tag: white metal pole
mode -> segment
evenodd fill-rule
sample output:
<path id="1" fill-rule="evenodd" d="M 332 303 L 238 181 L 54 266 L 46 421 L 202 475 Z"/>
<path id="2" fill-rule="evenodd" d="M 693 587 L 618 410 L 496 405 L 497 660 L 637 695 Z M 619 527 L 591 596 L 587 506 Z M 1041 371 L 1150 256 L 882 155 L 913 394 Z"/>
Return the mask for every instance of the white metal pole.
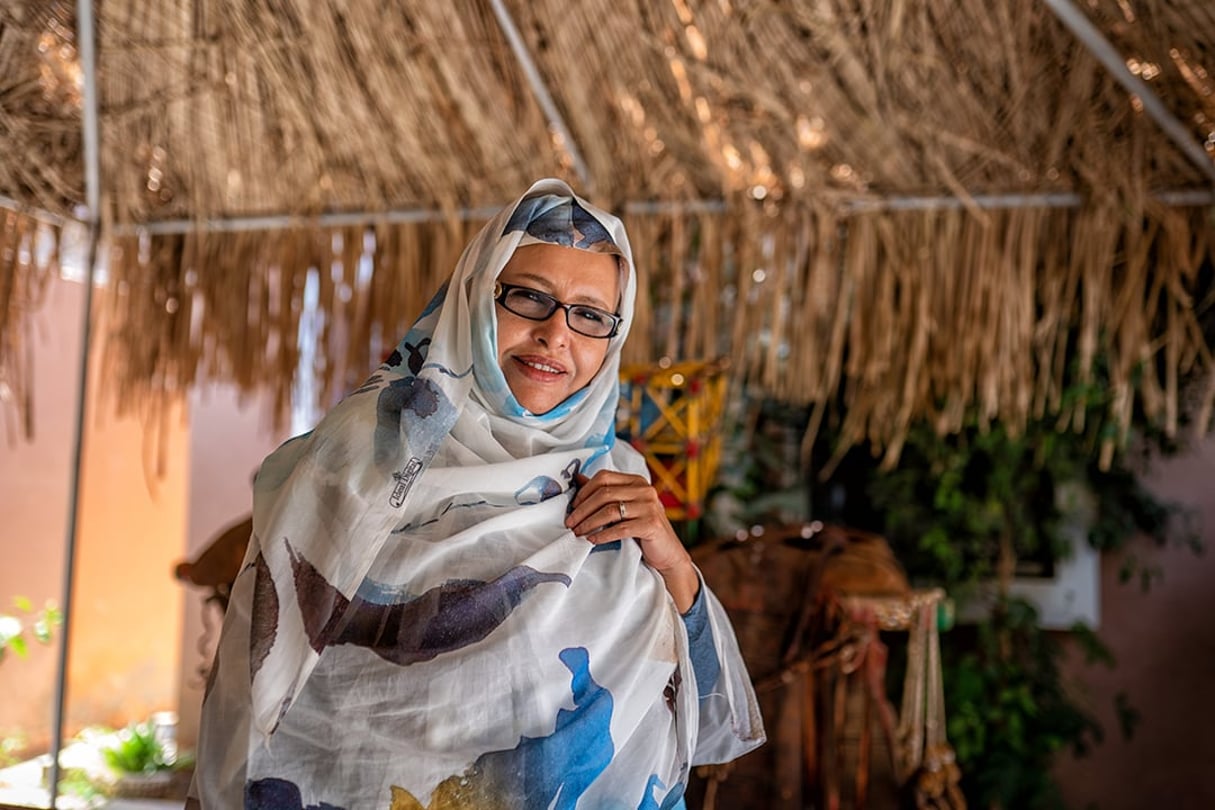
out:
<path id="1" fill-rule="evenodd" d="M 503 0 L 491 0 L 491 5 L 499 24 L 536 96 L 538 102 L 552 126 L 562 139 L 565 148 L 569 154 L 575 171 L 583 187 L 583 194 L 589 196 L 593 194 L 592 180 L 571 133 L 568 128 L 532 58 Z"/>
<path id="2" fill-rule="evenodd" d="M 1150 86 L 1128 68 L 1124 57 L 1120 55 L 1102 33 L 1071 0 L 1043 0 L 1062 22 L 1129 92 L 1139 97 L 1146 111 L 1181 151 L 1211 180 L 1215 183 L 1215 163 L 1184 125 L 1170 112 Z"/>
<path id="3" fill-rule="evenodd" d="M 89 238 L 81 334 L 75 428 L 72 451 L 72 477 L 69 489 L 68 511 L 65 534 L 65 555 L 61 591 L 63 622 L 59 638 L 54 707 L 49 794 L 49 807 L 56 808 L 61 767 L 59 760 L 63 742 L 76 558 L 84 439 L 89 382 L 93 294 L 98 251 L 100 219 L 98 98 L 96 75 L 95 27 L 92 0 L 77 0 L 77 45 L 83 79 L 82 110 L 82 134 L 84 154 L 84 187 Z"/>
<path id="4" fill-rule="evenodd" d="M 310 216 L 290 215 L 164 220 L 140 224 L 113 225 L 109 231 L 116 235 L 160 235 L 196 232 L 227 232 L 318 227 L 337 227 L 434 221 L 444 220 L 448 213 L 437 209 L 402 209 L 388 211 L 335 213 Z M 954 209 L 967 205 L 960 198 L 949 196 L 893 196 L 841 203 L 844 213 L 863 213 L 883 211 Z M 983 209 L 1080 207 L 1084 200 L 1078 193 L 1059 192 L 1036 194 L 994 194 L 973 196 L 972 203 Z M 725 201 L 720 199 L 681 201 L 632 201 L 623 205 L 623 212 L 630 214 L 700 213 L 720 213 L 725 211 Z M 1201 206 L 1215 204 L 1215 189 L 1162 190 L 1151 195 L 1163 204 L 1173 206 Z M 490 219 L 500 207 L 459 208 L 455 213 L 461 220 Z"/>

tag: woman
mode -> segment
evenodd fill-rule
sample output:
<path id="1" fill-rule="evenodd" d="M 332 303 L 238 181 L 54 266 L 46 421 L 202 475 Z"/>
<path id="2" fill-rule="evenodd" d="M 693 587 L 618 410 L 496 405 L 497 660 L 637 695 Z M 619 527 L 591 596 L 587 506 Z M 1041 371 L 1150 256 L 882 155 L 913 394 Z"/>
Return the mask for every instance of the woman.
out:
<path id="1" fill-rule="evenodd" d="M 265 460 L 255 482 L 253 537 L 233 594 L 203 711 L 192 805 L 207 808 L 665 808 L 680 807 L 691 765 L 732 759 L 764 742 L 757 706 L 728 621 L 671 529 L 637 452 L 614 440 L 620 350 L 632 321 L 636 278 L 622 222 L 576 197 L 563 182 L 545 179 L 491 221 L 465 250 L 454 273 L 386 363 L 309 433 L 286 443 Z"/>

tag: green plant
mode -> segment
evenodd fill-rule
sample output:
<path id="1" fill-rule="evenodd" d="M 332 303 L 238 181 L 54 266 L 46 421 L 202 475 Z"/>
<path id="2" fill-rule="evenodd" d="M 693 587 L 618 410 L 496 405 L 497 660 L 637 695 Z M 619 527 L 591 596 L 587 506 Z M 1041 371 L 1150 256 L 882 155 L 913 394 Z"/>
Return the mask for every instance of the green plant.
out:
<path id="1" fill-rule="evenodd" d="M 1010 808 L 1062 808 L 1062 800 L 1050 775 L 1052 757 L 1066 748 L 1082 754 L 1104 738 L 1103 730 L 1094 717 L 1075 703 L 1066 690 L 1059 667 L 1062 648 L 1057 638 L 1039 628 L 1035 607 L 1020 599 L 998 600 L 989 620 L 972 627 L 954 629 L 955 637 L 943 648 L 949 738 L 962 766 L 967 796 L 976 806 Z M 1113 665 L 1107 649 L 1098 644 L 1096 649 L 1106 664 Z"/>
<path id="2" fill-rule="evenodd" d="M 1088 433 L 1059 432 L 1054 424 L 1037 421 L 1016 435 L 1001 426 L 972 423 L 960 433 L 942 437 L 923 425 L 912 430 L 897 468 L 883 475 L 871 464 L 854 477 L 881 521 L 868 527 L 885 534 L 914 578 L 944 585 L 951 593 L 961 593 L 980 582 L 997 582 L 997 599 L 989 616 L 976 627 L 954 629 L 942 642 L 950 741 L 956 749 L 968 801 L 984 808 L 1057 807 L 1061 802 L 1049 768 L 1055 753 L 1068 748 L 1083 754 L 1104 736 L 1093 714 L 1071 697 L 1059 667 L 1066 637 L 1041 629 L 1033 606 L 1009 596 L 1011 581 L 1029 561 L 1062 557 L 1068 551 L 1061 535 L 1064 500 L 1059 494 L 1079 484 L 1094 496 L 1095 509 L 1087 540 L 1096 548 L 1125 554 L 1129 539 L 1142 532 L 1162 543 L 1177 541 L 1199 551 L 1198 535 L 1178 506 L 1155 499 L 1142 485 L 1124 456 L 1114 456 L 1104 470 L 1097 460 L 1103 434 L 1099 419 L 1090 418 Z M 1078 624 L 1069 635 L 1091 662 L 1114 666 L 1113 658 L 1092 629 Z M 1124 556 L 1124 579 L 1136 575 L 1145 587 L 1153 580 L 1152 570 L 1129 555 Z M 1122 695 L 1115 701 L 1122 734 L 1130 736 L 1137 716 Z"/>
<path id="3" fill-rule="evenodd" d="M 13 598 L 14 613 L 0 613 L 0 662 L 10 650 L 19 657 L 24 657 L 28 654 L 29 644 L 26 625 L 32 621 L 31 627 L 34 639 L 43 645 L 50 642 L 54 628 L 62 623 L 62 612 L 49 600 L 42 609 L 35 612 L 31 602 L 27 597 L 18 596 Z"/>
<path id="4" fill-rule="evenodd" d="M 995 578 L 1005 587 L 1021 563 L 1038 559 L 1062 559 L 1068 551 L 1060 532 L 1060 491 L 1077 483 L 1091 492 L 1097 504 L 1087 539 L 1094 548 L 1123 554 L 1123 580 L 1137 577 L 1145 587 L 1159 576 L 1128 551 L 1128 540 L 1141 533 L 1161 544 L 1175 542 L 1201 552 L 1201 541 L 1189 513 L 1148 493 L 1124 457 L 1116 457 L 1105 470 L 1094 459 L 1094 436 L 1059 431 L 1045 422 L 1034 422 L 1016 436 L 997 423 L 984 430 L 973 424 L 959 434 L 939 438 L 926 426 L 913 427 L 898 468 L 884 475 L 873 473 L 863 486 L 871 501 L 883 516 L 884 529 L 909 569 L 953 588 Z"/>
<path id="5" fill-rule="evenodd" d="M 105 806 L 108 797 L 104 785 L 100 785 L 89 773 L 85 768 L 65 768 L 59 781 L 59 794 L 75 797 L 85 808 L 95 808 Z"/>
<path id="6" fill-rule="evenodd" d="M 28 739 L 25 731 L 17 730 L 15 733 L 0 737 L 0 769 L 19 763 L 28 745 Z"/>
<path id="7" fill-rule="evenodd" d="M 156 736 L 153 724 L 149 722 L 132 724 L 121 730 L 115 736 L 114 741 L 102 746 L 101 752 L 106 764 L 121 774 L 146 774 L 171 769 L 174 763 L 166 755 L 164 748 Z"/>

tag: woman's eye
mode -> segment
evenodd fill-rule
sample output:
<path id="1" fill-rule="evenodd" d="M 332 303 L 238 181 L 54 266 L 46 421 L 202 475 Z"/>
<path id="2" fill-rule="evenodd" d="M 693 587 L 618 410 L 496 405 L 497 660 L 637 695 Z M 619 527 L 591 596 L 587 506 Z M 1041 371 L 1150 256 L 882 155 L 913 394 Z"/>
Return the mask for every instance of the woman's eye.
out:
<path id="1" fill-rule="evenodd" d="M 607 320 L 604 314 L 595 310 L 583 309 L 576 309 L 575 313 L 579 319 L 592 323 L 602 323 Z"/>
<path id="2" fill-rule="evenodd" d="M 524 299 L 530 303 L 540 304 L 546 306 L 553 300 L 548 296 L 539 292 L 525 289 L 516 291 L 516 295 Z"/>

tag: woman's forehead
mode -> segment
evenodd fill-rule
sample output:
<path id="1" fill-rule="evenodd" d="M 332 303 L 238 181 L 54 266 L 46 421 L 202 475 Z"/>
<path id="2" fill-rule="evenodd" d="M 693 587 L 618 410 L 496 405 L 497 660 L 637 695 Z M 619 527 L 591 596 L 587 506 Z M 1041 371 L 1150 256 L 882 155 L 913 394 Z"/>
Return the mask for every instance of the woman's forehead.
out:
<path id="1" fill-rule="evenodd" d="M 614 255 L 549 244 L 537 243 L 518 247 L 498 277 L 505 281 L 527 285 L 560 296 L 569 296 L 567 302 L 590 303 L 603 308 L 614 309 L 619 299 L 622 282 L 622 273 L 618 257 Z"/>

